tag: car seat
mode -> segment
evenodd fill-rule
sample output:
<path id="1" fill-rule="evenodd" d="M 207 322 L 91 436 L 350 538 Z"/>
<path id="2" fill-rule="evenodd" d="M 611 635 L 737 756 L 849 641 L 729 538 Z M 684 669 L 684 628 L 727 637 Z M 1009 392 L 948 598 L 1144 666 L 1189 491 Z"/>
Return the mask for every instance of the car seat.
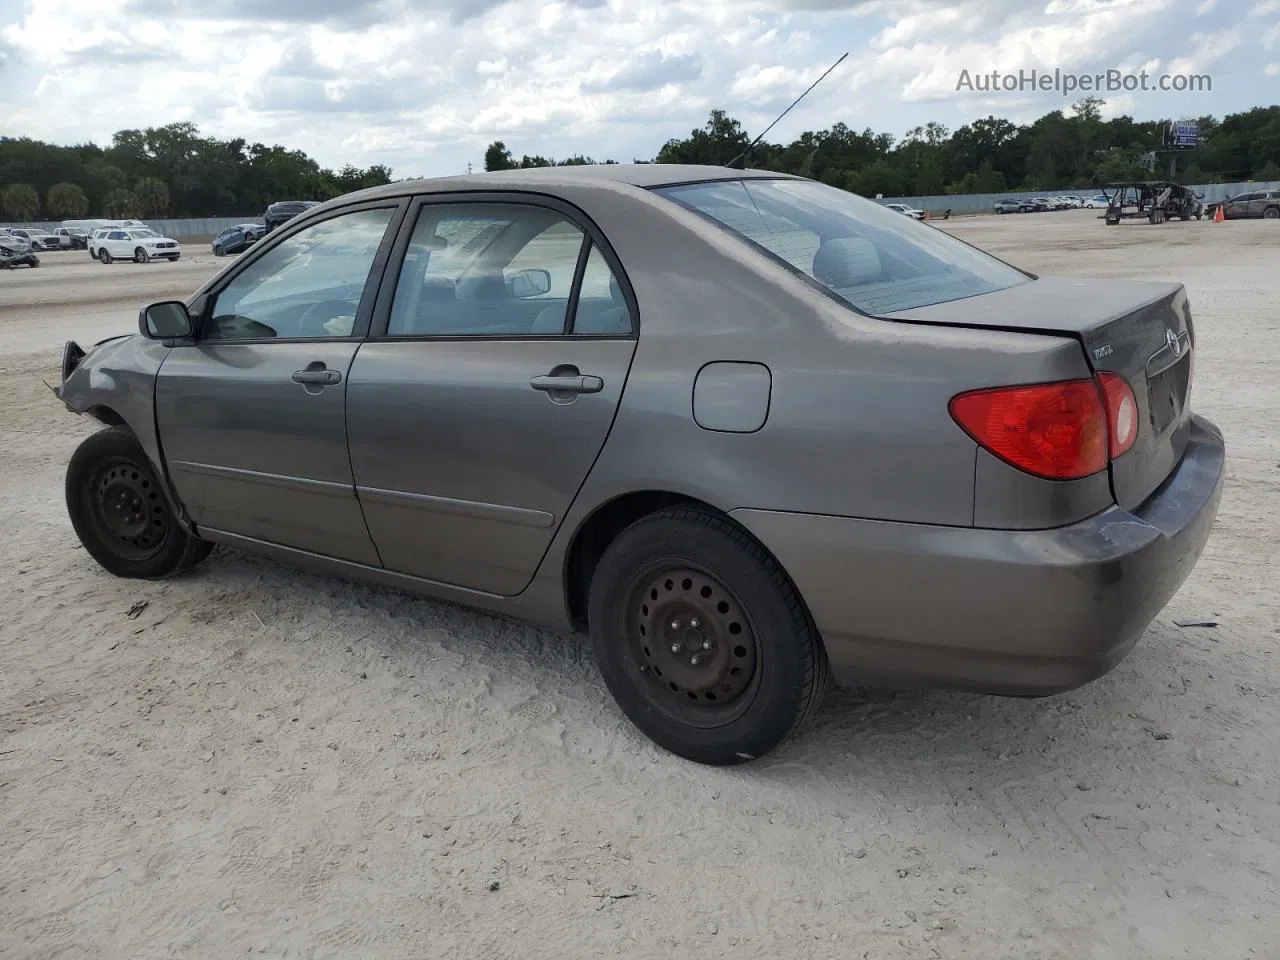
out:
<path id="1" fill-rule="evenodd" d="M 574 333 L 582 335 L 619 335 L 632 333 L 631 314 L 621 287 L 616 278 L 611 277 L 609 286 L 610 294 L 609 305 L 604 309 L 595 312 L 582 309 L 587 302 L 580 299 L 574 323 Z M 563 331 L 565 307 L 553 306 L 545 309 L 535 318 L 531 331 L 536 334 L 555 334 Z"/>
<path id="2" fill-rule="evenodd" d="M 879 279 L 882 275 L 882 265 L 877 249 L 869 240 L 859 237 L 839 237 L 824 241 L 815 253 L 812 270 L 815 279 L 827 286 L 835 289 L 852 287 Z"/>

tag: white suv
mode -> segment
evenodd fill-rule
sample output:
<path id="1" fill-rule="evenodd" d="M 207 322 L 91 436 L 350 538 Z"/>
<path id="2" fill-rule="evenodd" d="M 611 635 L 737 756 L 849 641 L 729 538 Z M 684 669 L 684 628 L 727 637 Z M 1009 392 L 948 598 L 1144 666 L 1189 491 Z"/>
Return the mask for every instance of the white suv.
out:
<path id="1" fill-rule="evenodd" d="M 90 253 L 104 264 L 110 264 L 116 259 L 131 259 L 138 263 L 147 263 L 154 259 L 166 259 L 175 262 L 181 258 L 178 241 L 160 235 L 146 226 L 125 228 L 113 228 L 97 231 L 90 243 Z"/>

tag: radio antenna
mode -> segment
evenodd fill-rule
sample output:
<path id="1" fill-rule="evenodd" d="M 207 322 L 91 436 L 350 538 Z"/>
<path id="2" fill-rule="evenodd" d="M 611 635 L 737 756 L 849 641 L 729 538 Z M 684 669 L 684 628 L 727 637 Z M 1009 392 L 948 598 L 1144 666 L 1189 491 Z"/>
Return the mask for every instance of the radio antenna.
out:
<path id="1" fill-rule="evenodd" d="M 789 106 L 753 141 L 738 155 L 724 165 L 734 169 L 744 169 L 746 159 L 750 152 L 778 122 L 782 119 L 827 76 L 849 56 L 847 51 L 818 78 Z"/>

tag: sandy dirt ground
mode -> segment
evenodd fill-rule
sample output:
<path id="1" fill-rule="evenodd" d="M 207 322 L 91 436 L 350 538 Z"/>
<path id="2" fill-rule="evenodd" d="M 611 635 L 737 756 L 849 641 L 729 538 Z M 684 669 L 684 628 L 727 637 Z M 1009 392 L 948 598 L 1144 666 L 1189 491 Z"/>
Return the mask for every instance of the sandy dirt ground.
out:
<path id="1" fill-rule="evenodd" d="M 162 585 L 117 581 L 99 569 L 77 544 L 61 491 L 66 458 L 94 425 L 68 414 L 48 391 L 65 337 L 88 341 L 133 328 L 142 302 L 189 291 L 223 262 L 192 249 L 178 265 L 94 265 L 82 254 L 52 254 L 38 271 L 0 273 L 0 957 L 16 960 L 269 957 L 284 958 L 805 957 L 1007 960 L 1277 957 L 1280 859 L 1280 568 L 1280 226 L 1261 222 L 1104 226 L 1088 211 L 950 221 L 946 228 L 1033 271 L 1104 277 L 1163 277 L 1187 283 L 1199 331 L 1194 404 L 1227 432 L 1231 470 L 1218 524 L 1199 566 L 1129 659 L 1107 677 L 1068 695 L 1029 702 L 934 692 L 843 691 L 830 698 L 814 730 L 765 761 L 725 771 L 693 766 L 660 751 L 628 725 L 606 695 L 585 641 L 219 551 L 191 575 Z M 1215 621 L 1216 627 L 1178 627 L 1174 621 Z"/>

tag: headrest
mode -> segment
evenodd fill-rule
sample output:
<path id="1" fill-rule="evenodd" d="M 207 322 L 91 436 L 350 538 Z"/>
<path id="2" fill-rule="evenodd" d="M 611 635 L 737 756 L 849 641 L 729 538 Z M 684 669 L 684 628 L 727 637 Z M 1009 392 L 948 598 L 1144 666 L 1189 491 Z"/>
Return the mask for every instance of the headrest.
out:
<path id="1" fill-rule="evenodd" d="M 876 247 L 867 238 L 841 237 L 824 241 L 817 250 L 813 262 L 813 275 L 823 284 L 833 288 L 843 288 L 850 287 L 879 278 L 882 272 L 882 266 Z"/>
<path id="2" fill-rule="evenodd" d="M 501 274 L 484 274 L 468 278 L 464 281 L 457 284 L 456 292 L 458 299 L 467 300 L 498 300 L 507 298 L 507 290 L 504 278 Z"/>

